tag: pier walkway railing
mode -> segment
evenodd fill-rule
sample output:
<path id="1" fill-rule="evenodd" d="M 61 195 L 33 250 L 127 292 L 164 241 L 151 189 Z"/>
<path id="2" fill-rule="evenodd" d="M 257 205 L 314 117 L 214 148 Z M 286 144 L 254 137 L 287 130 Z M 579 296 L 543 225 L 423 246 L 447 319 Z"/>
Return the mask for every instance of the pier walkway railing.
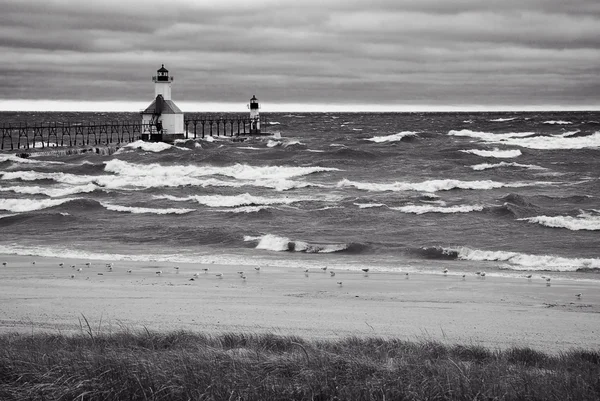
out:
<path id="1" fill-rule="evenodd" d="M 66 147 L 128 143 L 133 142 L 141 138 L 142 134 L 157 133 L 155 125 L 138 121 L 113 121 L 105 123 L 89 122 L 55 122 L 21 123 L 0 122 L 0 150 L 6 150 L 54 147 Z M 248 117 L 228 116 L 204 116 L 184 120 L 184 133 L 186 139 L 195 139 L 207 136 L 232 136 L 264 134 L 267 126 L 267 120 L 265 116 L 261 116 L 259 121 Z M 260 131 L 256 129 L 260 121 Z"/>

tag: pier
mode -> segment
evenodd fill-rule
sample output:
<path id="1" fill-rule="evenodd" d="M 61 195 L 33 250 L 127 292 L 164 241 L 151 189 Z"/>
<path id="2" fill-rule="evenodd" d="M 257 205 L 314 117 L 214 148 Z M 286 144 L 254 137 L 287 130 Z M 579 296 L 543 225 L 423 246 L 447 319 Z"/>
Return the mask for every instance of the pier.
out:
<path id="1" fill-rule="evenodd" d="M 89 122 L 44 122 L 22 123 L 0 122 L 0 150 L 31 149 L 38 149 L 64 147 L 95 146 L 128 143 L 141 139 L 143 135 L 150 135 L 165 132 L 157 129 L 156 125 L 139 121 L 113 121 L 105 123 Z M 258 120 L 246 116 L 238 116 L 208 115 L 184 120 L 185 139 L 196 139 L 208 136 L 246 136 L 257 135 L 253 129 L 258 122 L 263 129 L 260 135 L 266 134 L 267 120 L 265 116 L 260 116 Z"/>

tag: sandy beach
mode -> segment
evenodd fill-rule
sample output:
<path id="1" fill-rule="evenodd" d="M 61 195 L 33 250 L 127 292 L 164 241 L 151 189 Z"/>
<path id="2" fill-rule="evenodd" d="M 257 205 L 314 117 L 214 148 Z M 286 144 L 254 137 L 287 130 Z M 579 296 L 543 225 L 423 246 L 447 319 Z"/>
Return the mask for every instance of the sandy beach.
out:
<path id="1" fill-rule="evenodd" d="M 526 346 L 549 352 L 559 352 L 575 348 L 596 349 L 600 347 L 599 330 L 600 294 L 598 282 L 553 279 L 549 287 L 539 274 L 530 279 L 471 275 L 463 279 L 461 274 L 411 274 L 408 278 L 402 273 L 359 272 L 338 270 L 334 277 L 318 268 L 310 269 L 308 276 L 300 269 L 261 266 L 259 271 L 253 268 L 222 265 L 187 265 L 139 262 L 114 262 L 111 272 L 105 265 L 111 261 L 42 258 L 38 257 L 3 256 L 0 277 L 0 332 L 80 332 L 79 319 L 85 316 L 94 328 L 106 332 L 144 329 L 165 331 L 181 329 L 209 333 L 238 332 L 293 334 L 307 338 L 324 339 L 351 336 L 374 336 L 418 341 L 431 339 L 450 344 L 480 344 L 497 350 L 513 346 Z M 237 272 L 245 269 L 243 280 Z"/>

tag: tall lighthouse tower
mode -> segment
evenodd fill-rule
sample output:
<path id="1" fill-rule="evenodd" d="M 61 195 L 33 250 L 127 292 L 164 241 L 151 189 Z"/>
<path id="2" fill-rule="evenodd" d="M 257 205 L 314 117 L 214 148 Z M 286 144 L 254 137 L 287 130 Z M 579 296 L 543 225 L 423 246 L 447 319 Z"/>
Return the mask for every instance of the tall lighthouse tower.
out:
<path id="1" fill-rule="evenodd" d="M 142 120 L 142 139 L 155 142 L 160 141 L 173 143 L 176 139 L 184 139 L 184 117 L 183 113 L 175 104 L 171 98 L 171 86 L 173 81 L 173 77 L 169 76 L 169 72 L 163 65 L 157 71 L 157 75 L 151 78 L 155 85 L 154 101 L 144 110 L 141 112 Z"/>
<path id="2" fill-rule="evenodd" d="M 261 130 L 260 125 L 259 105 L 258 100 L 254 94 L 250 101 L 249 105 L 250 111 L 250 134 L 260 134 Z"/>

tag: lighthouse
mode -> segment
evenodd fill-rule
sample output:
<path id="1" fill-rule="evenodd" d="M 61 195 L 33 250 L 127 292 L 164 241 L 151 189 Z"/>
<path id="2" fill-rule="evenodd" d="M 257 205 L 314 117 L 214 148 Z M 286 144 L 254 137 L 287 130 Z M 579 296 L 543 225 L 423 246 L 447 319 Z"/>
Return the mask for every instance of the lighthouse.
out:
<path id="1" fill-rule="evenodd" d="M 154 100 L 146 109 L 141 112 L 142 120 L 142 140 L 157 142 L 160 141 L 173 143 L 176 139 L 184 139 L 184 116 L 182 111 L 176 106 L 171 97 L 171 89 L 173 78 L 163 64 L 157 71 L 157 75 L 151 78 L 155 85 Z"/>
<path id="2" fill-rule="evenodd" d="M 250 134 L 260 134 L 261 130 L 260 126 L 259 105 L 258 100 L 254 94 L 250 101 L 249 105 L 250 111 Z"/>

